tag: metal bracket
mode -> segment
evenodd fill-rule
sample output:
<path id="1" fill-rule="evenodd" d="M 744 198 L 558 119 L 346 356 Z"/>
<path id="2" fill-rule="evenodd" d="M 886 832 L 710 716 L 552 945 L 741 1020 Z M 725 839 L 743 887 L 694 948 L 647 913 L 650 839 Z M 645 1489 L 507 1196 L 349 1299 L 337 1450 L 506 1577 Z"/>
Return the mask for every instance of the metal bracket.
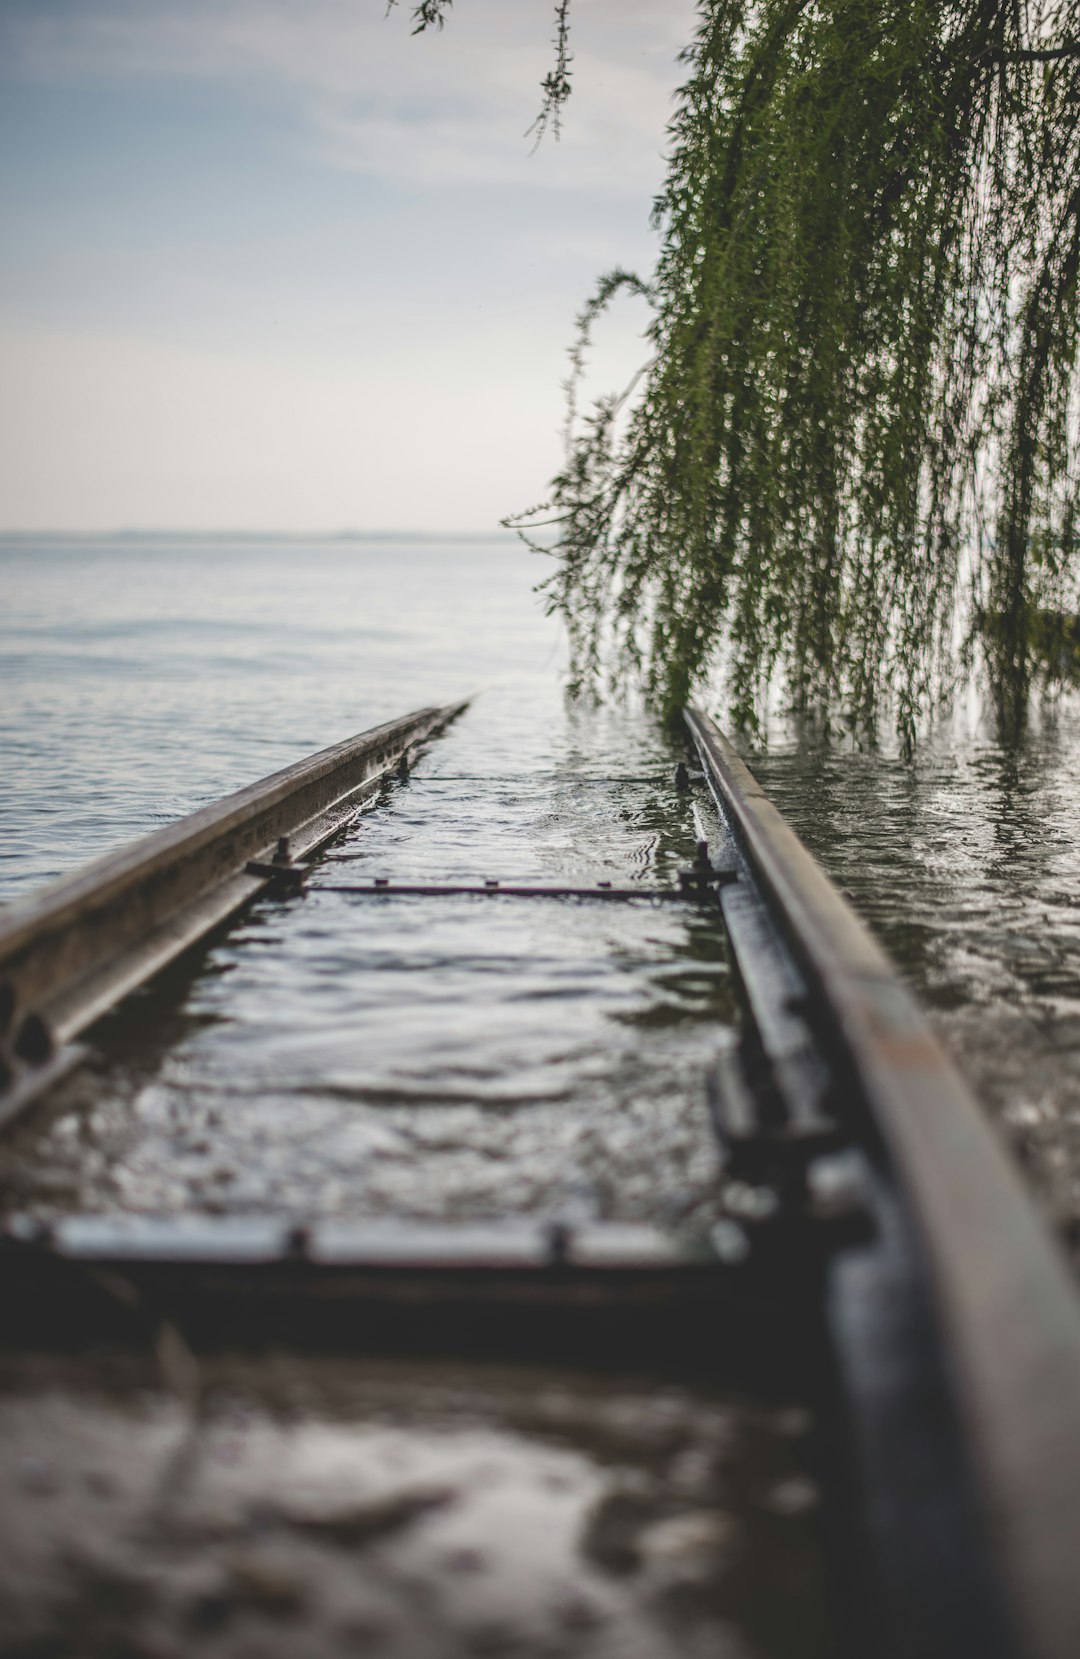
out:
<path id="1" fill-rule="evenodd" d="M 0 1045 L 0 1127 L 14 1119 L 35 1100 L 82 1065 L 90 1052 L 86 1045 L 74 1042 L 59 1047 L 47 1022 L 37 1014 L 30 1011 L 15 1028 L 11 1040 Z"/>
<path id="2" fill-rule="evenodd" d="M 693 864 L 678 871 L 678 887 L 615 886 L 611 881 L 600 881 L 590 886 L 524 884 L 490 877 L 475 881 L 441 882 L 397 882 L 385 877 L 374 877 L 370 883 L 322 883 L 319 892 L 357 896 L 474 896 L 535 899 L 545 898 L 617 901 L 654 900 L 662 902 L 701 902 L 715 899 L 720 888 L 739 879 L 737 870 L 712 866 L 706 840 L 698 840 Z M 245 867 L 248 873 L 270 881 L 271 892 L 284 897 L 300 891 L 313 872 L 311 865 L 293 863 L 288 838 L 282 837 L 271 860 L 250 860 Z"/>
<path id="3" fill-rule="evenodd" d="M 739 1178 L 758 1179 L 777 1171 L 798 1178 L 818 1157 L 840 1153 L 849 1145 L 849 1136 L 838 1122 L 824 1114 L 805 1121 L 793 1120 L 772 1093 L 754 1085 L 747 1073 L 742 1046 L 736 1039 L 722 1047 L 706 1077 L 706 1093 L 713 1127 L 731 1173 Z"/>
<path id="4" fill-rule="evenodd" d="M 714 896 L 719 887 L 732 884 L 739 879 L 737 870 L 729 867 L 715 867 L 711 861 L 707 840 L 699 839 L 696 845 L 695 857 L 692 864 L 678 872 L 679 887 L 684 893 Z"/>
<path id="5" fill-rule="evenodd" d="M 527 1217 L 485 1222 L 446 1223 L 389 1218 L 301 1223 L 274 1215 L 210 1217 L 187 1213 L 178 1215 L 106 1214 L 68 1215 L 48 1224 L 18 1213 L 0 1222 L 0 1257 L 28 1250 L 84 1264 L 249 1264 L 302 1261 L 312 1267 L 360 1267 L 383 1270 L 456 1269 L 547 1272 L 555 1268 L 633 1273 L 714 1268 L 717 1260 L 706 1244 L 680 1241 L 650 1225 L 596 1221 L 573 1223 L 553 1218 Z"/>
<path id="6" fill-rule="evenodd" d="M 705 775 L 703 771 L 690 769 L 685 762 L 678 762 L 674 776 L 674 786 L 681 793 L 689 792 L 692 782 L 704 780 Z"/>
<path id="7" fill-rule="evenodd" d="M 274 891 L 291 893 L 298 891 L 311 873 L 310 865 L 292 862 L 289 837 L 280 837 L 272 861 L 251 860 L 245 865 L 246 872 L 269 880 Z"/>
<path id="8" fill-rule="evenodd" d="M 781 1196 L 773 1186 L 729 1183 L 724 1190 L 724 1218 L 714 1227 L 710 1241 L 719 1256 L 732 1263 L 751 1259 L 780 1266 L 821 1260 L 874 1241 L 878 1232 L 867 1187 L 855 1165 L 831 1185 L 825 1178 L 825 1165 L 841 1161 L 824 1159 L 808 1167 L 809 1184 L 802 1203 L 796 1205 Z"/>
<path id="9" fill-rule="evenodd" d="M 498 878 L 487 878 L 479 882 L 393 882 L 386 878 L 375 878 L 368 884 L 320 884 L 318 891 L 358 896 L 471 896 L 536 899 L 545 898 L 563 899 L 567 898 L 624 902 L 643 900 L 694 902 L 714 898 L 716 887 L 723 878 L 712 876 L 708 882 L 700 881 L 693 872 L 687 872 L 685 882 L 681 871 L 679 887 L 615 887 L 612 883 L 600 882 L 593 886 L 543 886 L 508 882 Z"/>
<path id="10" fill-rule="evenodd" d="M 839 1123 L 823 1115 L 810 1122 L 792 1119 L 770 1084 L 765 1061 L 755 1078 L 747 1070 L 745 1046 L 735 1038 L 722 1048 L 705 1081 L 710 1116 L 721 1150 L 725 1176 L 724 1200 L 728 1224 L 736 1229 L 748 1254 L 753 1247 L 812 1249 L 829 1252 L 867 1240 L 874 1232 L 871 1210 L 848 1134 Z M 733 1238 L 724 1235 L 729 1249 Z"/>

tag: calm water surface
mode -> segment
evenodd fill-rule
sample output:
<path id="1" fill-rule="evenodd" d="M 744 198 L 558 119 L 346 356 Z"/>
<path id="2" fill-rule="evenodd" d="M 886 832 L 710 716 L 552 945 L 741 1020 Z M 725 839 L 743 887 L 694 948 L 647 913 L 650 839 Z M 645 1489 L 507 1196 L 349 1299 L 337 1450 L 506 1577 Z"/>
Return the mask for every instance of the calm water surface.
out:
<path id="1" fill-rule="evenodd" d="M 38 1158 L 17 1158 L 16 1197 L 40 1205 L 313 1209 L 482 1214 L 530 1207 L 607 1215 L 694 1216 L 714 1174 L 701 1111 L 701 1072 L 733 1005 L 723 950 L 710 920 L 656 908 L 348 898 L 320 890 L 344 875 L 667 880 L 692 843 L 686 808 L 671 788 L 672 748 L 648 721 L 628 714 L 568 714 L 561 703 L 562 638 L 531 592 L 544 565 L 510 544 L 131 540 L 0 545 L 3 578 L 0 843 L 0 898 L 8 897 L 310 751 L 412 707 L 477 693 L 473 706 L 404 786 L 395 786 L 326 865 L 306 900 L 257 906 L 191 977 L 173 976 L 134 1011 L 106 1025 L 92 1103 L 49 1128 Z M 750 759 L 775 799 L 891 948 L 1061 1218 L 1080 1213 L 1080 812 L 1080 709 L 1074 701 L 1040 715 L 1020 745 L 1002 746 L 976 721 L 937 736 L 915 760 L 831 749 L 790 731 Z"/>
<path id="2" fill-rule="evenodd" d="M 192 975 L 174 974 L 101 1028 L 102 1059 L 76 1111 L 57 1118 L 27 1158 L 19 1147 L 8 1174 L 17 1202 L 43 1208 L 190 1209 L 488 1216 L 523 1210 L 685 1222 L 709 1209 L 716 1165 L 706 1126 L 701 1079 L 721 1026 L 733 1018 L 730 977 L 715 919 L 666 907 L 446 899 L 354 899 L 325 889 L 345 877 L 512 877 L 547 882 L 670 882 L 692 851 L 693 823 L 672 782 L 676 754 L 648 722 L 625 715 L 566 715 L 560 698 L 561 638 L 532 595 L 537 563 L 512 546 L 208 545 L 7 551 L 23 615 L 9 618 L 12 651 L 4 738 L 19 755 L 4 842 L 9 893 L 318 747 L 407 709 L 476 692 L 474 706 L 333 852 L 303 900 L 258 904 Z"/>
<path id="3" fill-rule="evenodd" d="M 473 707 L 332 851 L 303 899 L 259 903 L 194 965 L 168 974 L 97 1030 L 97 1064 L 79 1079 L 68 1110 L 27 1128 L 0 1153 L 5 1203 L 38 1210 L 109 1209 L 489 1216 L 515 1211 L 647 1218 L 679 1228 L 706 1224 L 718 1171 L 705 1120 L 701 1074 L 733 1013 L 729 973 L 715 920 L 673 907 L 452 899 L 356 899 L 326 889 L 348 877 L 514 876 L 545 881 L 667 882 L 693 849 L 693 831 L 668 742 L 641 718 L 566 714 L 561 699 L 562 641 L 531 595 L 538 567 L 512 546 L 134 544 L 2 549 L 4 686 L 0 736 L 5 765 L 0 874 L 7 897 L 324 745 L 416 706 L 477 693 Z M 753 1405 L 712 1388 L 647 1378 L 279 1357 L 209 1372 L 197 1425 L 156 1378 L 14 1357 L 0 1366 L 0 1506 L 20 1547 L 1 1579 L 0 1651 L 188 1652 L 193 1631 L 207 1656 L 364 1653 L 395 1659 L 475 1659 L 477 1653 L 667 1659 L 824 1659 L 832 1651 L 806 1437 L 811 1422 L 797 1399 Z"/>
<path id="4" fill-rule="evenodd" d="M 312 751 L 413 707 L 475 694 L 474 704 L 404 782 L 395 782 L 323 863 L 306 897 L 257 904 L 194 964 L 170 972 L 97 1029 L 97 1057 L 62 1113 L 28 1126 L 0 1151 L 4 1204 L 35 1208 L 487 1216 L 516 1211 L 639 1218 L 690 1230 L 708 1224 L 717 1171 L 705 1119 L 701 1076 L 735 1007 L 717 923 L 673 906 L 347 897 L 327 889 L 352 876 L 668 882 L 693 848 L 689 807 L 672 786 L 674 751 L 653 725 L 632 713 L 568 713 L 561 702 L 562 639 L 531 593 L 542 566 L 508 544 L 130 541 L 0 545 L 5 610 L 0 619 L 0 902 Z M 594 1380 L 547 1371 L 484 1376 L 283 1359 L 211 1380 L 193 1476 L 176 1488 L 175 1452 L 192 1432 L 173 1398 L 147 1381 L 41 1372 L 21 1356 L 0 1377 L 0 1503 L 19 1515 L 20 1548 L 0 1625 L 0 1654 L 77 1639 L 104 1653 L 133 1636 L 164 1652 L 212 1594 L 229 1617 L 205 1650 L 230 1656 L 249 1625 L 270 1653 L 445 1655 L 505 1651 L 747 1659 L 822 1659 L 832 1651 L 802 1413 L 642 1379 Z M 911 765 L 782 733 L 752 763 L 778 803 L 870 920 L 924 998 L 1058 1217 L 1080 1214 L 1080 809 L 1075 795 L 1080 709 L 1065 705 L 1008 749 L 976 725 L 938 738 Z M 430 1488 L 438 1497 L 343 1574 L 340 1535 Z M 100 1563 L 143 1598 L 114 1629 Z M 264 1618 L 263 1594 L 289 1598 L 289 1622 Z M 632 1549 L 611 1562 L 632 1514 Z"/>
<path id="5" fill-rule="evenodd" d="M 142 541 L 21 544 L 0 539 L 5 604 L 0 613 L 0 748 L 5 772 L 0 809 L 0 901 L 329 743 L 412 708 L 480 691 L 512 714 L 489 731 L 491 771 L 544 754 L 548 726 L 558 711 L 559 635 L 530 594 L 542 568 L 510 546 L 344 542 Z"/>
<path id="6" fill-rule="evenodd" d="M 748 759 L 770 794 L 869 921 L 926 1003 L 935 1022 L 1033 1178 L 1053 1220 L 1066 1224 L 1080 1217 L 1080 757 L 1080 706 L 1074 699 L 1036 712 L 1022 741 L 1004 745 L 985 722 L 960 721 L 928 743 L 910 764 L 889 755 L 843 752 L 789 736 Z"/>

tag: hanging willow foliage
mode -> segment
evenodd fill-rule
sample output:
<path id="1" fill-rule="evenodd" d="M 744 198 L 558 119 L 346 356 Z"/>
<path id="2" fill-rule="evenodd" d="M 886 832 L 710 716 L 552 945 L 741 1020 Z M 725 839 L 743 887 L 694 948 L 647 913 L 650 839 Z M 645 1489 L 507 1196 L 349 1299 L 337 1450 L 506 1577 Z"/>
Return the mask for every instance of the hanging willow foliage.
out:
<path id="1" fill-rule="evenodd" d="M 734 715 L 753 726 L 769 688 L 780 684 L 796 710 L 840 711 L 851 724 L 871 731 L 888 703 L 905 741 L 961 668 L 984 664 L 1004 716 L 1020 717 L 1037 671 L 1061 669 L 1075 641 L 1078 281 L 1080 266 L 1080 0 L 699 0 L 698 30 L 686 53 L 666 183 L 654 208 L 662 250 L 649 283 L 620 270 L 605 276 L 578 322 L 572 401 L 597 317 L 625 289 L 649 299 L 652 355 L 632 403 L 612 397 L 571 418 L 567 460 L 547 506 L 559 533 L 547 596 L 569 623 L 578 690 L 640 679 L 656 704 L 673 709 L 722 664 Z"/>

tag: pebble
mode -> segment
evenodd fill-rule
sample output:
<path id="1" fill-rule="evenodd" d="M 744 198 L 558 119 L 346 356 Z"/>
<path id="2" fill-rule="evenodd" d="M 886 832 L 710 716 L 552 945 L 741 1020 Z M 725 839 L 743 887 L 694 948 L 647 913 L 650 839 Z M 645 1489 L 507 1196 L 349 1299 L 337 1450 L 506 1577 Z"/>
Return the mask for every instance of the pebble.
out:
<path id="1" fill-rule="evenodd" d="M 689 1448 L 677 1455 L 667 1469 L 667 1483 L 681 1493 L 695 1493 L 705 1491 L 712 1483 L 714 1476 L 714 1460 L 710 1452 L 695 1448 Z"/>
<path id="2" fill-rule="evenodd" d="M 652 1501 L 635 1492 L 615 1489 L 602 1497 L 589 1513 L 582 1539 L 582 1553 L 610 1572 L 623 1573 L 632 1571 L 639 1561 L 639 1534 L 655 1515 L 655 1507 Z"/>
<path id="3" fill-rule="evenodd" d="M 459 1497 L 455 1488 L 444 1486 L 419 1486 L 413 1489 L 391 1493 L 385 1497 L 345 1507 L 321 1511 L 289 1510 L 281 1517 L 294 1527 L 320 1535 L 344 1547 L 361 1545 L 404 1527 L 431 1511 L 449 1506 Z"/>
<path id="4" fill-rule="evenodd" d="M 521 1639 L 509 1625 L 493 1624 L 476 1627 L 466 1639 L 467 1651 L 478 1659 L 510 1659 L 522 1650 Z"/>
<path id="5" fill-rule="evenodd" d="M 352 1615 L 339 1625 L 338 1632 L 345 1651 L 365 1655 L 375 1655 L 392 1637 L 393 1629 L 387 1620 L 378 1616 L 360 1613 Z"/>
<path id="6" fill-rule="evenodd" d="M 605 1621 L 606 1615 L 603 1609 L 593 1600 L 580 1593 L 570 1592 L 556 1602 L 555 1614 L 560 1624 L 568 1630 L 583 1632 L 597 1629 Z"/>

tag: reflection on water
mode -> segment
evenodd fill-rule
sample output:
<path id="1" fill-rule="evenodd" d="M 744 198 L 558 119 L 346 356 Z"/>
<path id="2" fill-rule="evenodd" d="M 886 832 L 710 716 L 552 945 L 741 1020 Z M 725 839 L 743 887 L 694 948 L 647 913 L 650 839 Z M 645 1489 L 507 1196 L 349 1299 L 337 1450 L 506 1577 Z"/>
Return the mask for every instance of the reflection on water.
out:
<path id="1" fill-rule="evenodd" d="M 184 988 L 151 993 L 141 1009 L 170 1009 L 152 1038 L 124 1019 L 112 1023 L 106 1082 L 92 1109 L 55 1122 L 31 1167 L 20 1155 L 19 1196 L 41 1203 L 439 1209 L 468 1214 L 521 1205 L 639 1214 L 695 1205 L 708 1170 L 700 1136 L 700 1073 L 719 1024 L 731 1018 L 730 988 L 716 932 L 704 919 L 663 910 L 351 900 L 318 889 L 305 900 L 256 909 Z M 669 786 L 671 749 L 646 721 L 610 712 L 566 714 L 559 693 L 561 640 L 529 591 L 544 567 L 510 545 L 208 542 L 24 545 L 0 541 L 6 608 L 0 620 L 1 896 L 7 896 L 329 742 L 416 705 L 480 693 L 471 713 L 359 828 L 320 885 L 349 872 L 395 876 L 505 875 L 542 880 L 666 880 L 690 846 L 685 807 Z M 769 791 L 891 948 L 1060 1214 L 1080 1217 L 1080 803 L 1080 702 L 1073 698 L 1042 718 L 1011 748 L 976 726 L 943 733 L 913 761 L 824 747 L 797 733 L 750 759 Z"/>
<path id="2" fill-rule="evenodd" d="M 4 877 L 9 894 L 311 750 L 411 707 L 479 691 L 475 705 L 324 859 L 305 897 L 262 901 L 196 958 L 178 964 L 99 1027 L 97 1061 L 50 1120 L 29 1124 L 0 1154 L 6 1202 L 43 1211 L 96 1208 L 461 1216 L 537 1211 L 703 1225 L 711 1215 L 717 1163 L 707 1126 L 701 1075 L 734 1008 L 717 919 L 689 906 L 516 900 L 359 898 L 327 890 L 348 878 L 514 877 L 546 883 L 669 884 L 694 849 L 689 805 L 673 788 L 674 751 L 649 721 L 610 712 L 566 714 L 558 692 L 559 640 L 529 594 L 535 562 L 505 549 L 196 548 L 102 549 L 15 559 L 27 645 L 10 663 L 0 745 L 24 761 L 5 804 Z M 0 1653 L 85 1648 L 86 1652 L 431 1656 L 618 1654 L 626 1659 L 815 1659 L 831 1651 L 805 1410 L 747 1404 L 663 1379 L 269 1356 L 204 1363 L 196 1409 L 100 1355 L 88 1367 L 18 1355 L 0 1368 L 0 1504 L 19 1514 L 17 1557 L 0 1566 Z"/>
<path id="3" fill-rule="evenodd" d="M 195 1423 L 144 1369 L 40 1360 L 0 1366 L 0 1507 L 17 1516 L 17 1547 L 0 1556 L 0 1654 L 203 1654 L 209 1659 L 336 1659 L 355 1653 L 374 1659 L 575 1659 L 821 1659 L 832 1651 L 822 1601 L 816 1486 L 807 1476 L 805 1412 L 752 1406 L 654 1378 L 596 1377 L 553 1371 L 269 1357 L 223 1360 L 204 1366 L 207 1401 Z"/>
<path id="4" fill-rule="evenodd" d="M 475 691 L 532 696 L 536 718 L 549 723 L 558 707 L 560 636 L 530 593 L 544 569 L 512 544 L 222 541 L 212 539 L 53 543 L 0 538 L 0 752 L 5 780 L 0 796 L 0 900 L 354 732 L 426 704 L 448 702 Z M 518 723 L 509 740 L 529 748 L 529 734 Z"/>
<path id="5" fill-rule="evenodd" d="M 111 1060 L 81 1087 L 84 1107 L 57 1120 L 10 1176 L 21 1205 L 475 1216 L 524 1211 L 682 1222 L 709 1211 L 717 1164 L 706 1126 L 702 1080 L 721 1026 L 733 1018 L 729 972 L 715 913 L 643 900 L 627 905 L 565 900 L 353 896 L 324 890 L 344 877 L 439 878 L 515 877 L 544 883 L 647 880 L 669 886 L 693 851 L 692 822 L 671 781 L 672 758 L 646 730 L 624 729 L 623 741 L 655 769 L 652 780 L 572 784 L 559 766 L 512 781 L 465 781 L 489 745 L 484 706 L 455 726 L 406 784 L 397 783 L 320 868 L 305 897 L 262 902 L 214 949 L 163 1027 L 158 1021 L 161 990 L 132 1001 L 101 1033 Z"/>
<path id="6" fill-rule="evenodd" d="M 692 852 L 693 823 L 672 782 L 676 754 L 647 720 L 610 712 L 565 715 L 558 693 L 558 638 L 529 593 L 536 561 L 511 549 L 325 547 L 299 556 L 294 548 L 192 549 L 58 553 L 23 571 L 26 650 L 11 672 L 24 700 L 23 731 L 49 702 L 36 761 L 8 809 L 23 827 L 8 850 L 13 887 L 146 823 L 136 815 L 171 816 L 222 788 L 405 708 L 478 690 L 474 705 L 405 783 L 395 784 L 323 866 L 304 899 L 262 902 L 207 953 L 201 970 L 143 993 L 102 1028 L 103 1062 L 74 1092 L 79 1104 L 6 1159 L 10 1202 L 44 1208 L 497 1215 L 524 1210 L 685 1222 L 710 1206 L 716 1159 L 706 1125 L 702 1075 L 732 1008 L 728 970 L 716 920 L 671 906 L 469 899 L 358 899 L 324 890 L 346 876 L 442 879 L 496 876 L 543 882 L 669 883 Z M 42 788 L 43 755 L 67 743 L 72 761 L 63 802 Z M 70 622 L 56 615 L 60 581 L 73 590 Z"/>
<path id="7" fill-rule="evenodd" d="M 958 727 L 940 734 L 909 763 L 890 755 L 829 749 L 805 734 L 788 733 L 747 759 L 779 807 L 871 923 L 933 1013 L 935 1022 L 1003 1126 L 1059 1221 L 1080 1216 L 1080 792 L 1080 702 L 1073 698 L 1043 712 L 1019 741 L 1005 745 L 986 729 Z"/>
<path id="8" fill-rule="evenodd" d="M 196 960 L 179 965 L 101 1026 L 98 1062 L 51 1121 L 29 1125 L 0 1155 L 6 1202 L 43 1211 L 97 1208 L 473 1216 L 521 1211 L 643 1219 L 689 1228 L 708 1222 L 717 1172 L 702 1100 L 702 1073 L 735 1010 L 716 920 L 679 906 L 352 897 L 327 890 L 349 876 L 667 883 L 692 850 L 693 823 L 672 782 L 673 750 L 651 724 L 628 713 L 567 713 L 558 697 L 559 640 L 528 594 L 536 566 L 507 548 L 193 546 L 0 549 L 6 595 L 0 746 L 7 760 L 0 866 L 6 896 L 376 720 L 478 690 L 474 707 L 332 852 L 303 898 L 261 902 Z M 40 1376 L 22 1359 L 0 1381 L 0 1434 L 19 1450 L 0 1469 L 20 1514 L 10 1641 L 63 1641 L 76 1629 L 90 1652 L 186 1650 L 283 1652 L 568 1653 L 807 1656 L 828 1652 L 812 1523 L 815 1500 L 783 1420 L 704 1395 L 635 1381 L 517 1373 L 489 1379 L 291 1361 L 256 1374 L 213 1377 L 196 1423 L 151 1383 L 109 1398 L 102 1377 Z M 1063 1215 L 1080 1215 L 1080 811 L 1075 790 L 1080 708 L 1066 704 L 1011 750 L 970 732 L 940 738 L 910 763 L 787 739 L 751 762 L 778 804 L 884 938 Z M 195 1451 L 184 1487 L 169 1483 L 178 1446 Z"/>

